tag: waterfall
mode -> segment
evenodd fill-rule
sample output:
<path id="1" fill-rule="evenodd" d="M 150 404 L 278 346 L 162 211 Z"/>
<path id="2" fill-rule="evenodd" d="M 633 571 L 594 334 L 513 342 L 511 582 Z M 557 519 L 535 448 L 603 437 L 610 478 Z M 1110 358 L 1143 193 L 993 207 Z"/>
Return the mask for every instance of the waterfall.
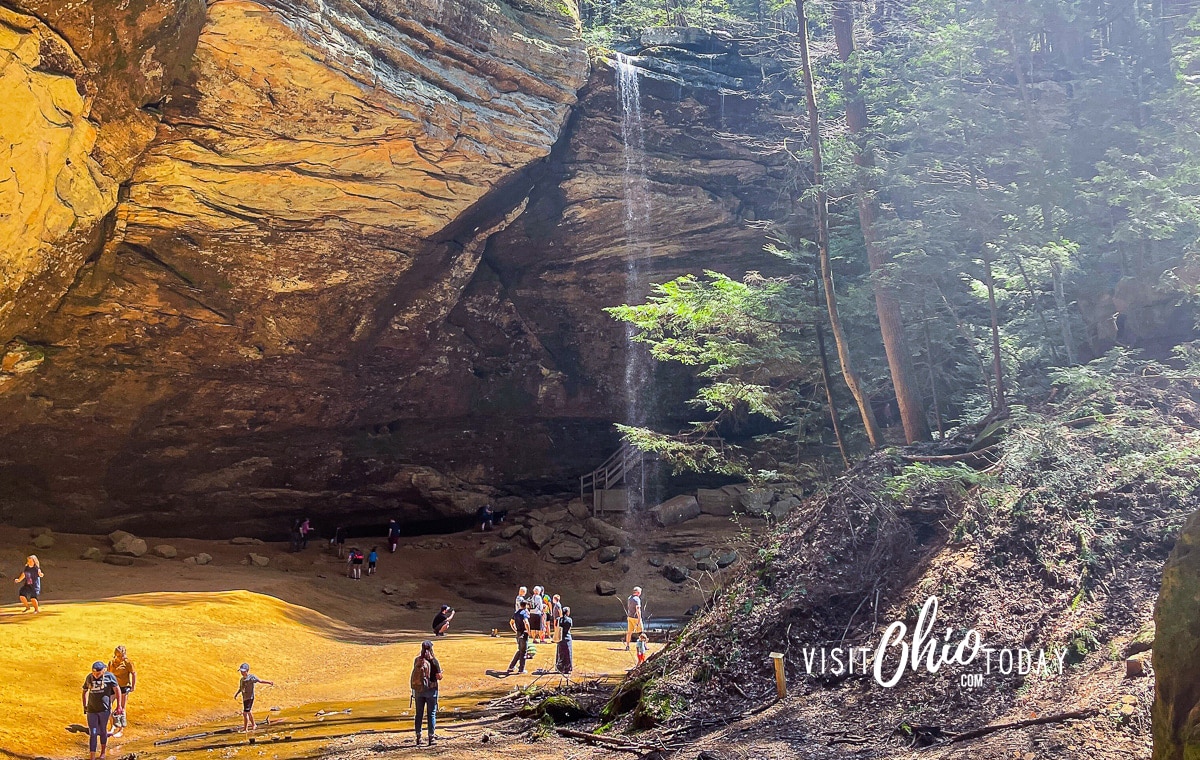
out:
<path id="1" fill-rule="evenodd" d="M 616 79 L 621 102 L 621 128 L 623 163 L 623 222 L 625 237 L 625 303 L 635 304 L 645 297 L 649 285 L 642 270 L 646 251 L 645 241 L 651 213 L 651 200 L 647 172 L 638 73 L 632 58 L 616 53 Z M 623 382 L 623 424 L 645 427 L 647 420 L 647 400 L 650 390 L 651 370 L 649 354 L 632 339 L 636 331 L 632 325 L 625 323 L 625 362 Z M 630 488 L 630 509 L 634 508 L 635 497 Z"/>

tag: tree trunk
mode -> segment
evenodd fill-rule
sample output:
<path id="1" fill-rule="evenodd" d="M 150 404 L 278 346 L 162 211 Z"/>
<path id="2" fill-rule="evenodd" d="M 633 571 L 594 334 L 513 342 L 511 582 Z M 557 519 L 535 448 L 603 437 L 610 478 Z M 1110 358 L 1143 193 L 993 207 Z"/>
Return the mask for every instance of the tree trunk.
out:
<path id="1" fill-rule="evenodd" d="M 889 280 L 890 258 L 880 243 L 875 226 L 876 205 L 866 170 L 874 166 L 874 156 L 866 142 L 868 117 L 857 74 L 853 73 L 850 66 L 855 49 L 853 8 L 849 0 L 837 0 L 834 5 L 832 21 L 839 58 L 843 63 L 841 80 L 845 99 L 848 131 L 857 148 L 853 161 L 859 169 L 855 189 L 861 230 L 864 238 L 872 280 L 878 320 L 907 443 L 931 438 L 924 402 L 917 388 L 911 354 L 908 348 L 900 304 L 896 290 Z"/>
<path id="2" fill-rule="evenodd" d="M 993 373 L 995 378 L 996 410 L 1002 412 L 1006 410 L 1006 399 L 1003 375 L 1001 349 L 999 333 L 999 324 L 998 311 L 995 296 L 991 254 L 985 250 L 983 256 L 990 315 L 993 359 Z"/>
<path id="3" fill-rule="evenodd" d="M 829 226 L 827 201 L 822 164 L 820 125 L 808 41 L 808 34 L 804 0 L 794 0 L 797 12 L 802 64 L 802 73 L 806 97 L 812 157 L 813 181 L 817 189 L 815 202 L 819 267 L 832 334 L 845 381 L 859 409 L 871 449 L 878 448 L 883 441 L 869 400 L 851 361 L 847 340 L 838 311 L 829 250 Z"/>
<path id="4" fill-rule="evenodd" d="M 846 468 L 850 468 L 850 461 L 841 428 L 839 411 L 832 390 L 831 375 L 825 341 L 823 325 L 818 321 L 815 326 L 817 342 L 821 367 L 822 380 L 836 443 Z M 814 304 L 819 306 L 820 295 L 818 284 L 814 280 L 813 287 Z"/>

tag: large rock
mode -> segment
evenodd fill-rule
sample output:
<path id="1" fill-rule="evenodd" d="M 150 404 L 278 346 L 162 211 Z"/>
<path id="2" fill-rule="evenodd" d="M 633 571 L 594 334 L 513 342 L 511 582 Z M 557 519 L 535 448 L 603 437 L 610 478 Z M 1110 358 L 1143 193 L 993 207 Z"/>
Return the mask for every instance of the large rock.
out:
<path id="1" fill-rule="evenodd" d="M 172 559 L 178 556 L 178 552 L 175 546 L 165 544 L 161 544 L 153 547 L 152 551 L 155 556 L 166 559 Z"/>
<path id="2" fill-rule="evenodd" d="M 738 499 L 737 495 L 732 494 L 722 489 L 698 489 L 696 496 L 700 509 L 703 514 L 722 516 L 729 516 L 733 514 Z"/>
<path id="3" fill-rule="evenodd" d="M 54 536 L 49 533 L 44 533 L 34 538 L 32 542 L 34 546 L 39 549 L 47 549 L 53 546 L 55 542 Z"/>
<path id="4" fill-rule="evenodd" d="M 774 519 L 778 520 L 783 518 L 802 503 L 801 499 L 793 495 L 787 495 L 780 498 L 771 505 L 769 510 L 771 515 Z"/>
<path id="5" fill-rule="evenodd" d="M 88 560 L 103 560 L 104 554 L 102 550 L 96 547 L 88 547 L 81 553 L 81 559 Z"/>
<path id="6" fill-rule="evenodd" d="M 112 550 L 114 554 L 132 557 L 140 557 L 146 554 L 148 550 L 147 541 L 127 533 L 118 538 L 112 545 Z"/>
<path id="7" fill-rule="evenodd" d="M 632 534 L 598 518 L 588 518 L 583 523 L 590 533 L 597 536 L 603 544 L 608 545 L 624 547 L 632 544 Z"/>
<path id="8" fill-rule="evenodd" d="M 698 517 L 701 513 L 696 497 L 692 495 L 680 495 L 666 501 L 650 509 L 649 512 L 655 524 L 661 527 L 672 526 Z"/>
<path id="9" fill-rule="evenodd" d="M 768 489 L 751 489 L 740 495 L 739 502 L 742 508 L 747 514 L 757 517 L 766 517 L 770 512 L 771 505 L 777 495 L 775 491 Z"/>
<path id="10" fill-rule="evenodd" d="M 1152 711 L 1153 760 L 1189 760 L 1200 757 L 1200 510 L 1189 517 L 1165 566 L 1154 616 L 1153 660 L 1155 675 L 1155 699 Z"/>
<path id="11" fill-rule="evenodd" d="M 564 564 L 581 561 L 586 557 L 587 549 L 584 545 L 570 540 L 566 540 L 554 544 L 549 547 L 548 554 L 549 558 L 556 562 Z"/>
<path id="12" fill-rule="evenodd" d="M 682 583 L 690 577 L 690 572 L 688 568 L 679 565 L 667 564 L 662 567 L 661 573 L 665 578 L 674 583 Z"/>
<path id="13" fill-rule="evenodd" d="M 548 543 L 555 534 L 554 528 L 539 524 L 530 529 L 530 542 L 535 548 L 540 549 Z"/>
<path id="14" fill-rule="evenodd" d="M 247 561 L 251 566 L 260 567 L 267 567 L 270 563 L 269 557 L 252 552 L 247 554 Z"/>
<path id="15" fill-rule="evenodd" d="M 599 562 L 607 564 L 615 561 L 620 557 L 621 551 L 619 547 L 611 546 L 601 548 L 597 555 Z"/>

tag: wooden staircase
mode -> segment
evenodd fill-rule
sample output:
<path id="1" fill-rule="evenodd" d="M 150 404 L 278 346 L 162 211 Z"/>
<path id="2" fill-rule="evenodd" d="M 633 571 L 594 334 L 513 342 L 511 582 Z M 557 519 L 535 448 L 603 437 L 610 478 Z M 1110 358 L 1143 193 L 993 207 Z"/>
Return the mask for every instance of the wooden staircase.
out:
<path id="1" fill-rule="evenodd" d="M 636 486 L 636 502 L 644 502 L 646 470 L 645 453 L 627 443 L 625 443 L 601 465 L 591 472 L 580 477 L 580 496 L 586 503 L 590 494 L 593 515 L 608 511 L 628 511 L 635 501 L 629 498 L 632 485 Z M 630 483 L 630 474 L 636 469 L 638 479 L 635 485 Z M 625 485 L 624 489 L 616 488 L 621 485 Z"/>

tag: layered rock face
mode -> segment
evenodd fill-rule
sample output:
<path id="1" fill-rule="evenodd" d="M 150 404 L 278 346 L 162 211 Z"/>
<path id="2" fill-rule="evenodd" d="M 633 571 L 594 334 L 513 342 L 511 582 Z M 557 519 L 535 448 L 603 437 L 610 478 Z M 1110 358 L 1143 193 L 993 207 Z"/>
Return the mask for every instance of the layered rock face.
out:
<path id="1" fill-rule="evenodd" d="M 1155 676 L 1155 700 L 1152 712 L 1153 760 L 1183 760 L 1200 756 L 1200 676 L 1200 513 L 1195 513 L 1188 520 L 1164 569 L 1162 584 L 1155 612 L 1154 664 Z"/>
<path id="2" fill-rule="evenodd" d="M 738 84 L 728 76 L 692 86 L 674 63 L 641 82 L 650 213 L 639 251 L 626 246 L 625 163 L 619 94 L 611 66 L 600 62 L 591 78 L 574 19 L 561 6 L 474 0 L 454 4 L 413 0 L 219 0 L 209 5 L 193 54 L 183 38 L 174 54 L 189 59 L 169 97 L 142 100 L 135 117 L 161 119 L 104 230 L 70 272 L 73 285 L 50 313 L 16 328 L 0 363 L 0 519 L 30 524 L 222 535 L 261 529 L 303 511 L 320 520 L 371 521 L 389 513 L 420 521 L 468 513 L 506 484 L 563 487 L 605 455 L 621 412 L 627 348 L 620 328 L 600 310 L 630 299 L 630 260 L 639 259 L 636 286 L 758 252 L 763 240 L 743 222 L 771 213 L 778 166 L 714 135 L 726 121 L 755 118 L 756 104 L 719 93 Z"/>

